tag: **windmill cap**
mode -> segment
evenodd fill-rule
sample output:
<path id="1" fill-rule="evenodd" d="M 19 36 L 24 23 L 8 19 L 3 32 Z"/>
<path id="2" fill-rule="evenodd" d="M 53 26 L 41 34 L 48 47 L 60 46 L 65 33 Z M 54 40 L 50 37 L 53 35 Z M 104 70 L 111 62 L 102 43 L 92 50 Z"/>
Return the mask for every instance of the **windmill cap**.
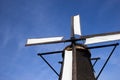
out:
<path id="1" fill-rule="evenodd" d="M 81 49 L 79 50 L 83 50 L 87 49 L 87 46 L 80 44 L 75 44 L 75 48 L 78 50 Z M 72 45 L 68 45 L 64 50 L 65 51 L 66 50 L 71 51 L 72 49 Z"/>
<path id="2" fill-rule="evenodd" d="M 75 44 L 76 51 L 78 52 L 78 50 L 81 54 L 82 55 L 83 55 L 90 58 L 91 57 L 91 53 L 90 52 L 87 48 L 87 46 L 80 44 Z M 70 51 L 72 51 L 72 45 L 68 45 L 64 50 L 62 56 L 62 58 L 63 56 L 64 58 L 65 50 Z"/>

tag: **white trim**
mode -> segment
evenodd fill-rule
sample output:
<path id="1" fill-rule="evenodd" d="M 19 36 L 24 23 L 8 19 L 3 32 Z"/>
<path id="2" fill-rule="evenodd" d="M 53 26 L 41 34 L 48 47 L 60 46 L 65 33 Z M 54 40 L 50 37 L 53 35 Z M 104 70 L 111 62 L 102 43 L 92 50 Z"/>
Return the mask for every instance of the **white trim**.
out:
<path id="1" fill-rule="evenodd" d="M 60 80 L 72 80 L 72 51 L 69 51 L 65 50 L 64 62 L 63 67 L 62 79 Z"/>

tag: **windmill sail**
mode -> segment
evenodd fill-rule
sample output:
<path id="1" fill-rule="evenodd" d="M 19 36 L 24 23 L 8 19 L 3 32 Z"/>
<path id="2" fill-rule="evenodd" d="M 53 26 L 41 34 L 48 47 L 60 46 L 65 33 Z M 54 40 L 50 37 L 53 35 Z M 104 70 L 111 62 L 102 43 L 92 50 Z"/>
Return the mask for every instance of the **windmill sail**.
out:
<path id="1" fill-rule="evenodd" d="M 52 37 L 48 38 L 38 38 L 32 39 L 28 39 L 27 42 L 26 46 L 36 45 L 41 44 L 46 44 L 59 41 L 62 41 L 63 37 Z"/>
<path id="2" fill-rule="evenodd" d="M 103 42 L 112 41 L 116 40 L 120 40 L 120 32 L 114 32 L 112 33 L 100 34 L 86 38 L 86 40 L 85 44 L 91 44 Z"/>
<path id="3" fill-rule="evenodd" d="M 62 79 L 60 80 L 72 80 L 72 51 L 69 51 L 65 50 L 65 55 L 64 62 L 62 75 Z"/>
<path id="4" fill-rule="evenodd" d="M 74 16 L 73 17 L 73 28 L 74 32 L 73 30 L 74 34 L 75 35 L 81 35 L 80 22 L 80 16 L 78 15 Z"/>

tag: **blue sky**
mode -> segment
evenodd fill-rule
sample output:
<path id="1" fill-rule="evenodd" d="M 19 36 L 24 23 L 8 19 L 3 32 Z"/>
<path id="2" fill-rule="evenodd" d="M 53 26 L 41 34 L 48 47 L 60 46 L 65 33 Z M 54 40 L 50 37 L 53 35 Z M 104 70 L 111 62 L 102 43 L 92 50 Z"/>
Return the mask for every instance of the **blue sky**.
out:
<path id="1" fill-rule="evenodd" d="M 62 44 L 45 45 L 26 47 L 24 46 L 26 42 L 27 38 L 34 38 L 38 37 L 40 38 L 44 37 L 63 36 L 67 40 L 70 36 L 70 32 L 71 22 L 70 20 L 72 15 L 80 14 L 81 20 L 82 33 L 83 35 L 100 33 L 109 32 L 120 31 L 120 1 L 118 0 L 0 0 L 0 39 L 1 43 L 0 48 L 0 80 L 57 80 L 57 76 L 45 63 L 42 59 L 37 56 L 37 53 L 42 52 L 46 52 L 58 50 L 62 50 L 67 44 L 68 43 Z M 120 61 L 119 63 L 120 56 L 120 52 L 119 54 L 120 47 L 117 47 L 117 48 L 114 54 L 99 79 L 100 80 L 119 80 L 120 69 Z M 109 52 L 110 52 L 111 48 L 107 48 L 103 49 L 93 50 L 92 51 L 93 56 L 102 56 L 101 59 L 95 68 L 97 73 L 98 70 L 99 72 L 99 68 L 105 60 L 105 59 Z M 59 72 L 60 66 L 57 62 L 61 60 L 61 54 L 57 55 L 45 56 L 48 61 L 53 65 L 58 72 Z"/>

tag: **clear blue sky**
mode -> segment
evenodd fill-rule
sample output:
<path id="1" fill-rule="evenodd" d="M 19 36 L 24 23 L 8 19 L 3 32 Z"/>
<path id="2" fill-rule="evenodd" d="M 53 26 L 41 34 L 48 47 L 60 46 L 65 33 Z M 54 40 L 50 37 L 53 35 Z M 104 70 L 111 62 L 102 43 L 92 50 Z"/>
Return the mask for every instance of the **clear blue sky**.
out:
<path id="1" fill-rule="evenodd" d="M 70 36 L 70 32 L 71 22 L 70 20 L 72 15 L 80 14 L 81 18 L 82 33 L 83 35 L 100 33 L 109 32 L 120 31 L 120 1 L 118 0 L 0 0 L 0 43 L 1 41 L 0 48 L 0 80 L 57 80 L 58 77 L 53 72 L 44 62 L 42 59 L 37 56 L 37 53 L 42 52 L 47 52 L 57 50 L 62 50 L 67 44 L 46 45 L 27 47 L 24 46 L 26 42 L 27 38 L 45 37 L 60 36 L 64 36 L 67 40 Z M 110 60 L 99 80 L 119 80 L 120 68 L 120 47 L 117 47 L 117 48 L 114 54 Z M 100 64 L 95 68 L 98 69 L 104 61 L 106 57 L 106 55 L 110 52 L 111 48 L 107 48 L 105 49 L 100 49 L 93 51 L 93 55 L 98 56 L 102 56 L 101 59 Z M 60 66 L 57 62 L 61 60 L 61 55 L 52 55 L 46 57 L 48 61 L 52 64 L 59 73 Z"/>

